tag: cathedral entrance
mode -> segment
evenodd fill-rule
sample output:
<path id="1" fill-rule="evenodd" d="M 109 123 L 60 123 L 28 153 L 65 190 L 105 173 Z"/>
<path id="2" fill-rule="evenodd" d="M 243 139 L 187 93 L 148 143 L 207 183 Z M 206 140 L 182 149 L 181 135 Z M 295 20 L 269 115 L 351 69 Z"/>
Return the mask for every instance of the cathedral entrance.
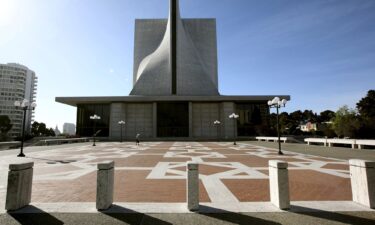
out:
<path id="1" fill-rule="evenodd" d="M 157 108 L 157 137 L 189 137 L 189 107 L 188 102 L 169 102 L 167 103 L 158 103 Z"/>

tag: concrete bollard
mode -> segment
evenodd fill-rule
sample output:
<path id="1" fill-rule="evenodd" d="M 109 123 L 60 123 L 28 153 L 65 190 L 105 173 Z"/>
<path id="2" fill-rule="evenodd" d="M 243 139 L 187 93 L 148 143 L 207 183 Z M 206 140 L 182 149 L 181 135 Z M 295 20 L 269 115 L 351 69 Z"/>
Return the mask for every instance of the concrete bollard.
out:
<path id="1" fill-rule="evenodd" d="M 281 209 L 289 209 L 290 207 L 289 188 L 288 167 L 288 163 L 283 161 L 275 160 L 270 160 L 269 163 L 269 177 L 270 191 L 270 195 L 271 203 Z"/>
<path id="2" fill-rule="evenodd" d="M 9 165 L 8 180 L 7 188 L 6 199 L 5 209 L 9 211 L 19 209 L 26 206 L 30 204 L 31 200 L 32 185 L 33 173 L 33 168 L 34 162 L 24 162 L 20 163 L 14 163 Z"/>
<path id="3" fill-rule="evenodd" d="M 97 167 L 98 167 L 97 178 L 97 185 L 96 206 L 97 210 L 105 210 L 109 208 L 112 204 L 113 203 L 114 183 L 114 161 L 104 161 L 106 162 L 99 163 Z"/>
<path id="4" fill-rule="evenodd" d="M 199 164 L 195 162 L 187 162 L 187 206 L 190 211 L 198 211 L 199 209 Z"/>
<path id="5" fill-rule="evenodd" d="M 370 161 L 354 159 L 349 160 L 350 168 L 351 183 L 352 191 L 353 201 L 368 207 L 371 208 L 375 208 L 375 161 Z"/>

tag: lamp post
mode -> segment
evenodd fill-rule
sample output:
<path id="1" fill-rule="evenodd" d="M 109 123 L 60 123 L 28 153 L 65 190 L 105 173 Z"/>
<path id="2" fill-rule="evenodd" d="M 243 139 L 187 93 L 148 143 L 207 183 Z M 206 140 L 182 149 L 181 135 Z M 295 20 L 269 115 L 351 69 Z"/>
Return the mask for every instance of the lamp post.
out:
<path id="1" fill-rule="evenodd" d="M 27 99 L 25 99 L 21 101 L 23 102 L 17 101 L 15 101 L 14 104 L 16 107 L 16 108 L 20 107 L 23 111 L 22 135 L 21 144 L 20 153 L 16 156 L 21 157 L 25 157 L 25 154 L 23 153 L 24 137 L 25 128 L 26 112 L 28 110 L 34 110 L 36 106 L 36 103 L 34 102 L 30 103 Z"/>
<path id="2" fill-rule="evenodd" d="M 278 153 L 279 155 L 283 155 L 282 151 L 281 150 L 280 133 L 279 115 L 279 110 L 281 107 L 285 107 L 287 100 L 285 99 L 280 100 L 280 98 L 279 97 L 275 97 L 273 100 L 269 100 L 268 102 L 268 106 L 271 108 L 276 108 L 277 116 L 277 124 L 278 142 Z"/>
<path id="3" fill-rule="evenodd" d="M 219 129 L 219 127 L 221 123 L 219 120 L 215 120 L 214 123 L 214 124 L 217 128 L 217 139 L 220 140 Z"/>
<path id="4" fill-rule="evenodd" d="M 90 116 L 90 119 L 94 121 L 94 125 L 93 130 L 94 128 L 93 135 L 93 146 L 96 146 L 95 142 L 96 132 L 95 134 L 96 130 L 96 121 L 100 119 L 101 119 L 101 117 L 95 114 L 92 116 Z"/>
<path id="5" fill-rule="evenodd" d="M 124 141 L 123 140 L 123 131 L 122 133 L 123 129 L 123 125 L 125 124 L 125 121 L 122 120 L 117 123 L 120 125 L 121 128 L 120 133 L 121 138 L 120 136 L 120 142 Z"/>
<path id="6" fill-rule="evenodd" d="M 234 141 L 233 145 L 236 145 L 236 132 L 235 130 L 236 124 L 235 124 L 237 120 L 238 117 L 239 119 L 239 115 L 238 115 L 234 113 L 233 112 L 230 116 L 229 114 L 229 118 L 232 119 L 233 119 L 233 135 Z"/>

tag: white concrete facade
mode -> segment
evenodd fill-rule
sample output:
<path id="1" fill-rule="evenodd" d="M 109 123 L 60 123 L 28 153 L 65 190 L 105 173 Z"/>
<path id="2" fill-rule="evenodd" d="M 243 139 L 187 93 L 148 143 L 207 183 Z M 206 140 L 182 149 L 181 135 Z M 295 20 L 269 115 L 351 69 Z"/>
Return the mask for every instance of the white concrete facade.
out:
<path id="1" fill-rule="evenodd" d="M 21 135 L 23 115 L 23 109 L 17 109 L 14 105 L 14 101 L 21 101 L 26 98 L 30 102 L 36 102 L 37 77 L 34 72 L 25 66 L 19 64 L 13 63 L 9 63 L 7 64 L 0 64 L 0 115 L 8 115 L 13 125 L 12 129 L 8 133 L 8 135 L 13 137 Z M 31 123 L 33 122 L 34 112 L 33 110 L 29 110 L 26 112 L 25 129 L 26 133 L 29 133 L 31 128 Z"/>
<path id="2" fill-rule="evenodd" d="M 186 96 L 193 95 L 198 96 L 219 95 L 218 88 L 216 25 L 216 19 L 191 19 L 185 20 L 180 18 L 179 5 L 179 0 L 170 0 L 169 20 L 136 20 L 135 32 L 134 64 L 133 85 L 133 89 L 129 95 L 151 96 L 160 95 L 179 95 Z M 175 62 L 176 68 L 172 67 Z M 173 87 L 176 89 L 174 94 Z"/>

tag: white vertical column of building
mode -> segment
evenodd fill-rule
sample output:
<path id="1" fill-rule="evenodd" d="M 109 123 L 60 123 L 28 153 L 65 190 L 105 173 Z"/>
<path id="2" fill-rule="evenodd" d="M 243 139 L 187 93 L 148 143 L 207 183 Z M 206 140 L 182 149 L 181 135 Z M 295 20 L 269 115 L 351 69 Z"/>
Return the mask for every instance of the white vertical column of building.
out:
<path id="1" fill-rule="evenodd" d="M 109 135 L 110 139 L 119 140 L 120 138 L 121 130 L 121 126 L 117 123 L 122 120 L 126 121 L 124 122 L 126 123 L 127 121 L 125 120 L 126 116 L 126 104 L 124 103 L 112 103 L 110 107 L 110 120 Z M 123 128 L 124 129 L 123 132 L 126 128 L 126 124 L 125 125 Z M 123 136 L 125 136 L 124 133 L 123 134 Z"/>

